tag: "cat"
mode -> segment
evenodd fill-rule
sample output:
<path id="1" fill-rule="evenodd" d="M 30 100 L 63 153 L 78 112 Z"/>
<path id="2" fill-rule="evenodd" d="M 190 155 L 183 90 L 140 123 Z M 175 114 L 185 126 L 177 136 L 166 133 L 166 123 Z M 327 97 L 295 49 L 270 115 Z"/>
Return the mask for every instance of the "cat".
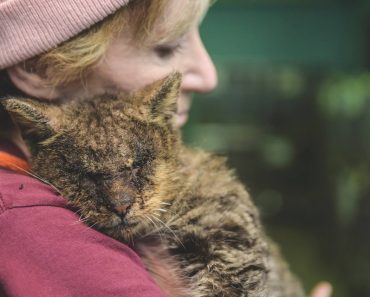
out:
<path id="1" fill-rule="evenodd" d="M 173 73 L 167 77 L 131 94 L 121 93 L 106 94 L 85 100 L 74 100 L 61 104 L 47 104 L 31 99 L 9 98 L 1 102 L 20 128 L 32 154 L 31 164 L 33 172 L 55 186 L 87 223 L 93 225 L 96 229 L 130 245 L 139 252 L 154 278 L 169 296 L 206 297 L 268 297 L 300 297 L 304 295 L 300 285 L 280 256 L 277 248 L 266 236 L 260 221 L 259 214 L 248 193 L 233 171 L 227 167 L 225 158 L 197 149 L 188 148 L 181 142 L 181 134 L 174 124 L 177 98 L 181 82 L 181 74 Z M 168 281 L 184 290 L 169 289 Z M 165 263 L 166 269 L 156 268 L 157 261 Z M 166 274 L 170 275 L 170 280 L 166 280 Z"/>

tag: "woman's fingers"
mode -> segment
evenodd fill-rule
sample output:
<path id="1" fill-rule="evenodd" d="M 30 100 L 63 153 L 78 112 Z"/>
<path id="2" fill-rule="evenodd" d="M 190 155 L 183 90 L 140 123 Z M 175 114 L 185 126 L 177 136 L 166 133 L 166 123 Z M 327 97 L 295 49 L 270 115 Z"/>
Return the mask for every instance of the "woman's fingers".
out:
<path id="1" fill-rule="evenodd" d="M 330 297 L 332 293 L 332 287 L 330 283 L 326 282 L 321 282 L 317 284 L 312 291 L 310 297 Z"/>

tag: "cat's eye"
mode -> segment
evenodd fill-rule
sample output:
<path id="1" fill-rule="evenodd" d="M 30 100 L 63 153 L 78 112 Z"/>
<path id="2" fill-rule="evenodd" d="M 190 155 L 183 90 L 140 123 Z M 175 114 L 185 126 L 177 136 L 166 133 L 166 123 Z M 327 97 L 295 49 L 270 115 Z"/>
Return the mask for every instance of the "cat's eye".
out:
<path id="1" fill-rule="evenodd" d="M 111 180 L 115 178 L 115 176 L 113 174 L 104 172 L 86 172 L 85 174 L 90 180 L 97 181 L 102 181 Z"/>

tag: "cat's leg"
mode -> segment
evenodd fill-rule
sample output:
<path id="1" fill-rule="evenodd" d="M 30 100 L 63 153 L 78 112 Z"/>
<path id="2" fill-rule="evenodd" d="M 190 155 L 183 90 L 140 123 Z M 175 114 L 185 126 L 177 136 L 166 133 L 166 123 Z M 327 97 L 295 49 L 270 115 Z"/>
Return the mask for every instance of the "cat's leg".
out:
<path id="1" fill-rule="evenodd" d="M 220 197 L 208 201 L 204 204 L 194 205 L 192 209 L 181 216 L 169 222 L 169 226 L 177 236 L 173 236 L 168 232 L 170 251 L 179 261 L 185 275 L 193 286 L 197 297 L 241 297 L 245 296 L 252 297 L 261 297 L 268 296 L 268 289 L 266 285 L 268 270 L 268 247 L 257 217 L 256 210 L 244 204 L 240 204 L 238 197 Z M 198 196 L 197 201 L 205 201 Z M 227 199 L 228 204 L 224 204 Z"/>

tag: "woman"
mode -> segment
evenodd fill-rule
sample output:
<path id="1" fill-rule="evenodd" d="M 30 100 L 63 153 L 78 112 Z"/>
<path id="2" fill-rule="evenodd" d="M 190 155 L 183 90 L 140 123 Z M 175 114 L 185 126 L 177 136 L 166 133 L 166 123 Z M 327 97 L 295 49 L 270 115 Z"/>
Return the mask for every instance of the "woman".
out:
<path id="1" fill-rule="evenodd" d="M 181 127 L 186 122 L 191 102 L 192 93 L 210 92 L 217 84 L 217 75 L 213 64 L 199 37 L 198 27 L 209 5 L 209 0 L 66 0 L 62 2 L 39 0 L 0 0 L 0 97 L 12 95 L 23 95 L 46 101 L 67 100 L 73 96 L 82 99 L 114 89 L 132 91 L 163 77 L 175 70 L 182 73 L 183 81 L 178 102 L 177 126 Z M 126 246 L 79 223 L 76 215 L 65 208 L 65 200 L 55 195 L 48 187 L 32 178 L 19 174 L 19 168 L 26 168 L 29 153 L 18 132 L 4 111 L 0 110 L 0 181 L 0 290 L 0 296 L 122 296 L 161 297 L 165 296 L 148 275 L 138 256 Z M 314 296 L 319 297 L 329 296 L 322 285 Z"/>

